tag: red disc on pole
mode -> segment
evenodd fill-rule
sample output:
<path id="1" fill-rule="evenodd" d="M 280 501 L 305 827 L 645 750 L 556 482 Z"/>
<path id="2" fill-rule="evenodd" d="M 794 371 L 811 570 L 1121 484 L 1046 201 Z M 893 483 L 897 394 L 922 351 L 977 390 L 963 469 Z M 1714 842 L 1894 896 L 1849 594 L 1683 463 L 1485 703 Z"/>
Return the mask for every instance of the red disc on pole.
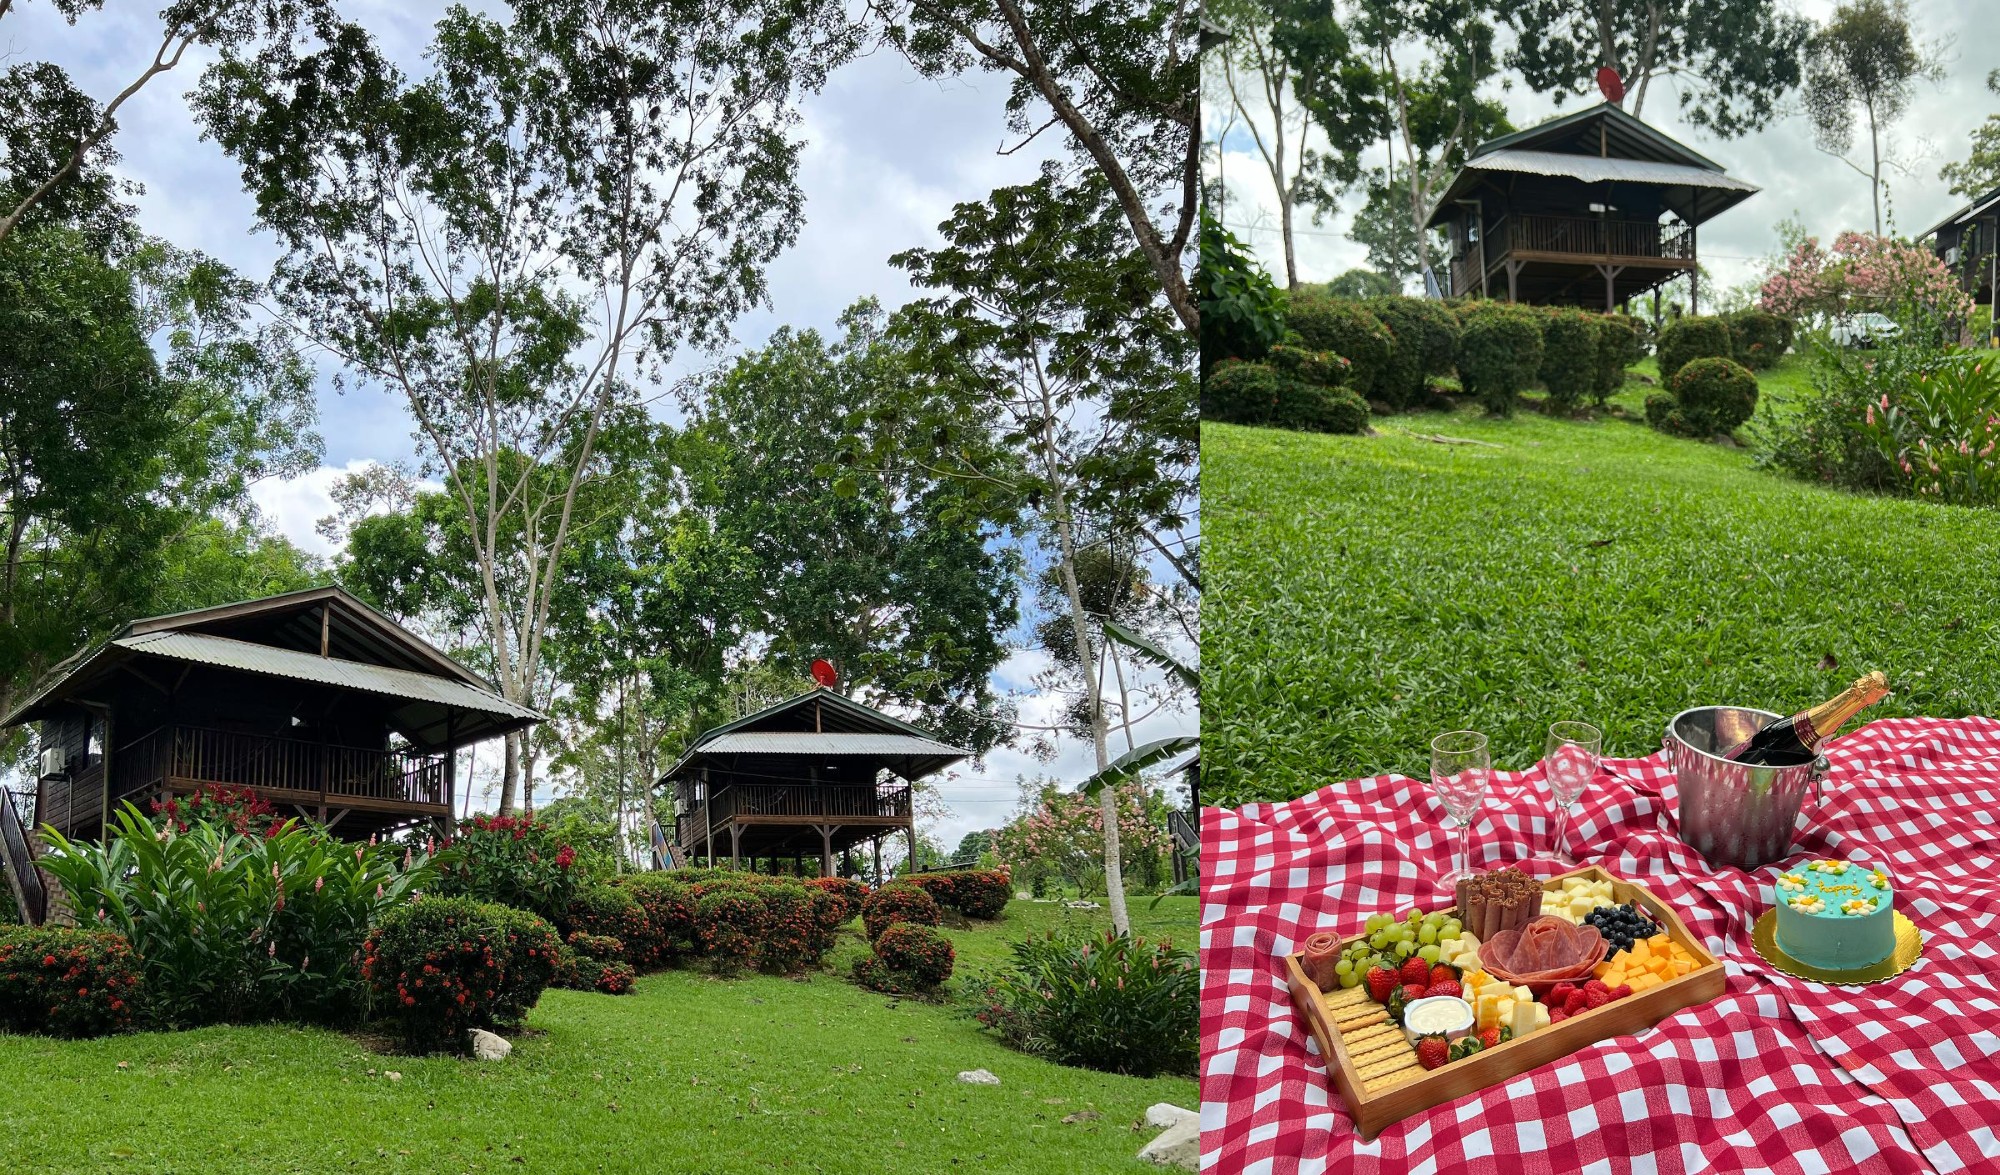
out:
<path id="1" fill-rule="evenodd" d="M 1607 66 L 1599 69 L 1596 75 L 1597 84 L 1606 99 L 1614 104 L 1621 103 L 1625 93 L 1624 83 L 1617 70 Z"/>
<path id="2" fill-rule="evenodd" d="M 815 659 L 810 666 L 811 675 L 817 684 L 826 688 L 832 688 L 838 680 L 836 671 L 830 662 L 824 659 Z"/>

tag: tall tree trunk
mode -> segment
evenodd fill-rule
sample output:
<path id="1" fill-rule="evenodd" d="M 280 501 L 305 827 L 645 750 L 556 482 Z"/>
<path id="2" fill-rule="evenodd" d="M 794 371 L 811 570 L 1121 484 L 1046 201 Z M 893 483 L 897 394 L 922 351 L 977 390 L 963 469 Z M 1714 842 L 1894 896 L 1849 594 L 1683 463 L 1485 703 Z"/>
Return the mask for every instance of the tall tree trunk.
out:
<path id="1" fill-rule="evenodd" d="M 1880 192 L 1881 186 L 1882 162 L 1879 144 L 1879 129 L 1873 102 L 1869 101 L 1866 105 L 1870 132 L 1872 165 L 1871 180 L 1871 194 L 1873 213 L 1874 234 L 1879 238 L 1882 234 L 1882 222 Z"/>
<path id="2" fill-rule="evenodd" d="M 500 815 L 511 815 L 515 807 L 519 792 L 520 770 L 519 732 L 504 735 L 502 783 L 499 811 Z"/>

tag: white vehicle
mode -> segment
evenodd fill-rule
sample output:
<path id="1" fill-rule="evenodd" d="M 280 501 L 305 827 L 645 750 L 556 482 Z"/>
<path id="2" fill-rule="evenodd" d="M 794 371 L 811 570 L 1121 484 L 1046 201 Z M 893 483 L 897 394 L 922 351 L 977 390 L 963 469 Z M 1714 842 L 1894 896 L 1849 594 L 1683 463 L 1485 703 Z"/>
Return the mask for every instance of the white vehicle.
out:
<path id="1" fill-rule="evenodd" d="M 1863 312 L 1845 315 L 1834 320 L 1829 330 L 1829 337 L 1836 344 L 1848 347 L 1870 347 L 1894 342 L 1902 332 L 1901 326 L 1888 316 L 1877 312 Z"/>

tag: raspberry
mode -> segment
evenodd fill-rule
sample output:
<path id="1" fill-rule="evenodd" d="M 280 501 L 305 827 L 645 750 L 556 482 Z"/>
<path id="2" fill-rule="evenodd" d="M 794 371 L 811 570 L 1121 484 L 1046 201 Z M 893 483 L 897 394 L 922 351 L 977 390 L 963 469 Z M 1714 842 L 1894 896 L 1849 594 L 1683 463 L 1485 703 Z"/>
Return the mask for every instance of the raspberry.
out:
<path id="1" fill-rule="evenodd" d="M 1400 973 L 1402 982 L 1406 985 L 1424 986 L 1429 982 L 1431 965 L 1419 956 L 1412 955 L 1403 965 Z"/>
<path id="2" fill-rule="evenodd" d="M 1480 1039 L 1484 1048 L 1495 1048 L 1500 1042 L 1500 1028 L 1496 1026 L 1485 1029 L 1480 1034 Z"/>
<path id="3" fill-rule="evenodd" d="M 1419 985 L 1410 984 L 1404 986 L 1401 990 L 1406 1003 L 1419 999 L 1424 998 L 1427 993 L 1427 989 Z"/>
<path id="4" fill-rule="evenodd" d="M 1448 964 L 1440 963 L 1432 966 L 1428 980 L 1427 986 L 1435 987 L 1439 983 L 1446 981 L 1456 982 L 1460 976 L 1459 970 Z"/>
<path id="5" fill-rule="evenodd" d="M 1433 1070 L 1448 1062 L 1449 1044 L 1443 1035 L 1429 1035 L 1420 1038 L 1416 1046 L 1416 1055 L 1421 1067 L 1427 1070 Z"/>
<path id="6" fill-rule="evenodd" d="M 1397 971 L 1385 966 L 1378 966 L 1368 971 L 1367 982 L 1369 994 L 1377 1003 L 1386 1003 L 1390 993 L 1398 986 L 1400 981 Z"/>
<path id="7" fill-rule="evenodd" d="M 1587 1006 L 1591 1009 L 1599 1008 L 1611 1002 L 1611 996 L 1609 990 L 1599 985 L 1599 990 L 1584 992 Z"/>
<path id="8" fill-rule="evenodd" d="M 1553 1007 L 1549 1014 L 1549 1021 L 1551 1025 L 1563 1022 L 1569 1017 L 1569 1013 L 1565 1009 L 1558 1007 Z"/>
<path id="9" fill-rule="evenodd" d="M 1431 996 L 1439 996 L 1462 997 L 1461 984 L 1448 978 L 1432 983 L 1427 989 L 1427 994 Z"/>
<path id="10" fill-rule="evenodd" d="M 1552 989 L 1546 1002 L 1553 1006 L 1566 1003 L 1569 995 L 1576 990 L 1576 984 L 1566 981 L 1555 985 Z"/>
<path id="11" fill-rule="evenodd" d="M 1587 995 L 1593 991 L 1603 991 L 1607 993 L 1610 989 L 1599 980 L 1593 979 L 1584 984 L 1582 989 Z"/>
<path id="12" fill-rule="evenodd" d="M 1629 984 L 1621 984 L 1616 988 L 1611 990 L 1609 994 L 1613 1001 L 1625 998 L 1632 994 L 1632 990 Z"/>
<path id="13" fill-rule="evenodd" d="M 1589 1009 L 1588 997 L 1580 990 L 1573 990 L 1568 996 L 1565 1003 L 1565 1010 L 1571 1017 Z"/>

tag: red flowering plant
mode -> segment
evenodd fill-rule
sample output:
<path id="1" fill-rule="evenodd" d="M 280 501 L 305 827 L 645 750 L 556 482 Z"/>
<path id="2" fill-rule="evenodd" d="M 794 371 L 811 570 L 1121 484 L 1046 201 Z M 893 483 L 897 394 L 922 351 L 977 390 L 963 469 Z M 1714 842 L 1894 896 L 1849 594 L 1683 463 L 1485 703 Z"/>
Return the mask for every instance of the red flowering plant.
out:
<path id="1" fill-rule="evenodd" d="M 643 927 L 642 933 L 624 935 L 628 959 L 640 970 L 655 970 L 698 952 L 697 909 L 699 897 L 678 873 L 651 872 L 620 877 L 613 885 L 631 894 L 641 907 Z"/>
<path id="2" fill-rule="evenodd" d="M 205 822 L 227 827 L 240 835 L 249 835 L 254 827 L 267 837 L 276 835 L 284 826 L 285 821 L 270 802 L 250 788 L 205 783 L 189 794 L 153 800 L 149 806 L 157 826 L 185 833 L 192 824 Z"/>
<path id="3" fill-rule="evenodd" d="M 334 1022 L 353 1019 L 366 1007 L 357 953 L 376 917 L 432 883 L 426 845 L 345 843 L 322 830 L 286 821 L 274 832 L 238 832 L 229 821 L 194 820 L 181 831 L 171 824 L 155 825 L 129 803 L 113 815 L 112 834 L 103 844 L 74 843 L 48 828 L 41 835 L 50 848 L 39 863 L 63 885 L 72 907 L 86 927 L 116 931 L 130 943 L 145 973 L 150 1021 L 167 1027 L 268 1019 Z"/>
<path id="4" fill-rule="evenodd" d="M 401 906 L 387 914 L 365 943 L 364 966 L 377 1015 L 398 1027 L 407 1046 L 418 1052 L 465 1051 L 471 1030 L 516 1024 L 536 1002 L 555 972 L 560 944 L 552 927 L 534 915 L 495 904 L 464 899 L 431 897 Z"/>
<path id="5" fill-rule="evenodd" d="M 646 944 L 650 937 L 646 911 L 634 895 L 626 889 L 606 884 L 585 884 L 576 888 L 557 927 L 571 937 L 580 932 L 595 937 L 606 937 L 620 944 L 617 954 L 607 956 L 607 961 L 629 961 L 626 943 Z"/>
<path id="6" fill-rule="evenodd" d="M 860 880 L 849 877 L 809 878 L 803 883 L 809 888 L 824 892 L 839 899 L 838 904 L 828 911 L 828 916 L 834 918 L 834 927 L 846 924 L 857 915 L 870 890 L 868 886 Z"/>
<path id="7" fill-rule="evenodd" d="M 528 910 L 552 922 L 562 919 L 578 882 L 574 847 L 561 842 L 554 830 L 528 815 L 517 816 L 481 814 L 459 822 L 457 831 L 440 855 L 438 892 L 442 896 L 463 896 Z"/>
<path id="8" fill-rule="evenodd" d="M 854 973 L 857 982 L 874 990 L 903 994 L 928 994 L 936 991 L 954 973 L 955 953 L 951 943 L 943 934 L 927 926 L 898 922 L 888 927 L 873 941 L 874 955 L 856 961 Z"/>
<path id="9" fill-rule="evenodd" d="M 558 954 L 552 986 L 569 990 L 597 991 L 607 994 L 623 994 L 631 989 L 636 974 L 631 965 L 623 961 L 626 951 L 625 943 L 614 937 L 573 932 Z"/>
<path id="10" fill-rule="evenodd" d="M 895 882 L 872 891 L 863 904 L 862 917 L 866 933 L 871 942 L 890 926 L 900 922 L 936 927 L 942 919 L 936 901 L 923 889 L 907 882 Z"/>
<path id="11" fill-rule="evenodd" d="M 925 889 L 941 907 L 954 910 L 968 918 L 991 920 L 1000 918 L 1013 894 L 1011 875 L 1004 869 L 990 870 L 964 870 L 910 875 L 903 880 Z"/>
<path id="12" fill-rule="evenodd" d="M 0 930 L 0 1028 L 17 1033 L 41 1033 L 64 1037 L 98 1036 L 132 1029 L 142 999 L 143 983 L 137 957 L 123 936 L 111 932 L 58 928 L 11 927 Z"/>
<path id="13" fill-rule="evenodd" d="M 778 974 L 791 973 L 816 966 L 832 944 L 832 936 L 823 928 L 824 906 L 830 899 L 799 884 L 762 885 L 753 891 L 765 907 L 765 927 L 759 942 L 758 963 L 762 970 Z"/>
<path id="14" fill-rule="evenodd" d="M 697 933 L 704 961 L 718 974 L 731 974 L 755 967 L 759 960 L 762 937 L 766 930 L 767 912 L 763 899 L 750 888 L 738 888 L 707 882 L 709 888 L 697 902 Z"/>

